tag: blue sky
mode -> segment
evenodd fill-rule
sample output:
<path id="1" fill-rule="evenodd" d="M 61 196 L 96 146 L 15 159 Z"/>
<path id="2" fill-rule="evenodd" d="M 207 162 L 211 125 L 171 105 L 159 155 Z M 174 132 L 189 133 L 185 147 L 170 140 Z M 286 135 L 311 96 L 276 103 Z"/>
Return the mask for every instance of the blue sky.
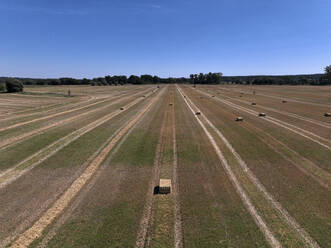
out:
<path id="1" fill-rule="evenodd" d="M 226 75 L 288 74 L 321 73 L 326 65 L 331 64 L 331 0 L 107 0 L 0 0 L 0 76 L 39 77 L 58 77 L 69 76 L 78 78 L 110 75 L 155 74 L 163 77 L 174 76 L 187 76 L 191 73 L 206 72 L 222 72 Z"/>

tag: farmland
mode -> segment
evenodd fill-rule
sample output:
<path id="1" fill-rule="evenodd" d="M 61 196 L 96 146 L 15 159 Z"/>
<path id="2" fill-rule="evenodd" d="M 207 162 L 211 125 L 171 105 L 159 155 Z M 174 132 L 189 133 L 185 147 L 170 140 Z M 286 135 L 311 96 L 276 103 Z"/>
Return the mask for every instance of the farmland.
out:
<path id="1" fill-rule="evenodd" d="M 35 86 L 25 87 L 25 93 L 0 94 L 0 247 L 173 247 L 177 248 L 190 247 L 295 247 L 331 247 L 331 117 L 325 117 L 324 113 L 331 112 L 331 86 L 277 86 L 199 85 L 195 88 L 188 84 L 165 84 L 158 87 L 151 85 L 100 86 Z M 171 179 L 171 194 L 158 194 L 159 179 Z M 242 121 L 236 121 L 236 117 L 242 117 Z M 72 96 L 67 94 L 69 88 Z"/>

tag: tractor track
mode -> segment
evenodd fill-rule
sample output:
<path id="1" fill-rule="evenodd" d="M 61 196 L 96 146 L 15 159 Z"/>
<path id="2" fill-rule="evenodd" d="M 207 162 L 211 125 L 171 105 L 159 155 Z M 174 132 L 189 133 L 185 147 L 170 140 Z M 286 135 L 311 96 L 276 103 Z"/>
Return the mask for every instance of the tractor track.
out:
<path id="1" fill-rule="evenodd" d="M 150 183 L 147 191 L 146 200 L 141 220 L 140 221 L 139 229 L 137 235 L 135 246 L 135 248 L 144 248 L 148 242 L 147 237 L 148 228 L 150 228 L 153 217 L 152 207 L 153 203 L 153 194 L 154 188 L 158 183 L 160 171 L 160 166 L 163 148 L 164 133 L 166 121 L 167 111 L 165 110 L 158 140 L 156 147 L 155 155 L 154 160 L 154 164 Z"/>
<path id="2" fill-rule="evenodd" d="M 174 227 L 174 240 L 175 242 L 174 247 L 177 248 L 183 248 L 183 237 L 182 224 L 182 220 L 180 208 L 179 186 L 178 181 L 178 172 L 177 174 L 178 163 L 177 145 L 176 136 L 176 125 L 175 112 L 174 107 L 175 109 L 175 102 L 172 111 L 173 123 L 172 127 L 173 137 L 172 136 L 173 144 L 173 183 L 174 205 L 174 216 L 175 220 Z"/>

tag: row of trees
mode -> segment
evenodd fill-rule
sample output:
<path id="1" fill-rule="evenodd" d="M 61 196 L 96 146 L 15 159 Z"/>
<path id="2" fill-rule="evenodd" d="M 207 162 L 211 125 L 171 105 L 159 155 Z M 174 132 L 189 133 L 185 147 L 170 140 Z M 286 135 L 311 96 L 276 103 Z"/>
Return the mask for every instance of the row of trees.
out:
<path id="1" fill-rule="evenodd" d="M 171 84 L 175 83 L 182 84 L 180 83 L 203 84 L 243 84 L 266 85 L 331 85 L 331 65 L 325 68 L 325 74 L 294 75 L 284 76 L 225 76 L 221 73 L 209 73 L 191 74 L 189 78 L 182 77 L 180 78 L 159 78 L 161 77 L 146 74 L 140 76 L 132 75 L 128 77 L 123 75 L 115 76 L 106 75 L 108 76 L 89 79 L 84 78 L 82 79 L 67 78 L 51 79 L 42 79 L 20 78 L 20 80 L 15 80 L 11 78 L 0 78 L 0 91 L 4 91 L 7 80 L 9 82 L 9 86 L 6 86 L 7 91 L 14 90 L 23 90 L 23 87 L 19 86 L 21 82 L 25 85 L 90 85 L 94 86 L 111 85 L 140 84 Z M 13 83 L 14 88 L 10 87 Z"/>

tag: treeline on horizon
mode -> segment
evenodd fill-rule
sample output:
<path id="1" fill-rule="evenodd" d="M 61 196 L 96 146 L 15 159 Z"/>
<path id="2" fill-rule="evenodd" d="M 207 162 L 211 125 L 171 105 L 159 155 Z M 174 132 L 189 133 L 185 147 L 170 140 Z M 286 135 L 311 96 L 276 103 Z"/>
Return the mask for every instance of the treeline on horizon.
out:
<path id="1" fill-rule="evenodd" d="M 141 76 L 131 75 L 130 77 L 124 76 L 108 76 L 89 79 L 85 78 L 81 79 L 69 78 L 50 79 L 16 78 L 24 85 L 89 85 L 96 86 L 119 85 L 131 84 L 135 85 L 146 84 L 230 84 L 274 85 L 331 85 L 331 66 L 327 66 L 325 69 L 325 74 L 290 75 L 270 76 L 257 75 L 255 76 L 225 76 L 221 73 L 191 74 L 189 78 L 182 77 L 178 78 L 159 78 L 161 77 L 146 74 Z M 0 85 L 10 78 L 0 78 Z"/>

